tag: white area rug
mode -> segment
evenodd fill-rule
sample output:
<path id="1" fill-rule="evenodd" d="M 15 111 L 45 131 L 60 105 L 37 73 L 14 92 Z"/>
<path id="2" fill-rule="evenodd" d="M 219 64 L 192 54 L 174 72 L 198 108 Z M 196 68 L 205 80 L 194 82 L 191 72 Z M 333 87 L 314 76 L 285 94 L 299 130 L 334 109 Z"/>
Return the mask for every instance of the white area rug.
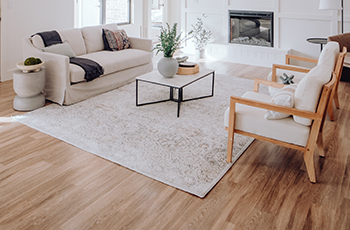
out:
<path id="1" fill-rule="evenodd" d="M 94 154 L 166 184 L 203 198 L 225 174 L 233 164 L 226 163 L 227 133 L 224 129 L 224 113 L 229 104 L 229 95 L 241 95 L 245 92 L 253 89 L 253 81 L 229 76 L 217 75 L 215 79 L 215 93 L 213 97 L 181 103 L 180 118 L 176 118 L 177 102 L 165 102 L 157 104 L 136 107 L 135 96 L 135 82 L 110 92 L 70 106 L 61 106 L 52 104 L 26 114 L 14 117 L 18 121 L 40 131 L 62 140 L 84 150 Z M 169 88 L 140 82 L 139 87 L 140 102 L 169 98 Z M 212 78 L 208 77 L 184 88 L 184 98 L 195 97 L 210 94 Z M 254 139 L 237 135 L 234 144 L 233 162 L 235 162 Z"/>

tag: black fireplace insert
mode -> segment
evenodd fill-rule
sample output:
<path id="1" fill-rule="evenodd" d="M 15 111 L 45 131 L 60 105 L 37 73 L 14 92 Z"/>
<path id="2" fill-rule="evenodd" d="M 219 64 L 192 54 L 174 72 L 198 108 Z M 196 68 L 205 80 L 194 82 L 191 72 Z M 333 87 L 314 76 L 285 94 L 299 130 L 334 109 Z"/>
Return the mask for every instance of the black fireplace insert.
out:
<path id="1" fill-rule="evenodd" d="M 273 41 L 273 12 L 257 11 L 243 11 L 229 10 L 229 43 L 234 43 L 251 45 L 272 47 L 274 46 Z"/>

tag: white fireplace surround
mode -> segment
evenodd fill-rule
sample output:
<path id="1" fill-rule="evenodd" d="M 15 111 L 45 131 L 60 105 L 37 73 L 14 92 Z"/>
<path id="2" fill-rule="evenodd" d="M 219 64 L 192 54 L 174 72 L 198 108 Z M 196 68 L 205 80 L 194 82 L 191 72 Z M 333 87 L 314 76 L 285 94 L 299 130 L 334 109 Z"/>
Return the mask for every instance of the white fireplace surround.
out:
<path id="1" fill-rule="evenodd" d="M 325 37 L 340 33 L 340 17 L 337 10 L 319 10 L 319 0 L 311 0 L 309 1 L 299 0 L 218 0 L 214 1 L 210 0 L 182 0 L 181 25 L 182 30 L 187 31 L 191 30 L 191 25 L 194 24 L 197 17 L 202 17 L 206 28 L 213 32 L 213 36 L 207 50 L 207 55 L 215 59 L 231 62 L 261 66 L 271 67 L 273 63 L 284 63 L 284 58 L 287 53 L 313 58 L 317 58 L 319 54 L 320 46 L 316 44 L 311 44 L 305 40 L 310 37 Z M 263 47 L 247 45 L 234 44 L 228 43 L 229 29 L 229 10 L 268 11 L 274 12 L 274 47 Z M 350 32 L 350 3 L 344 2 L 344 15 L 344 32 Z M 186 48 L 187 53 L 193 51 L 193 45 L 188 41 Z M 293 63 L 306 66 L 311 67 L 304 63 Z"/>

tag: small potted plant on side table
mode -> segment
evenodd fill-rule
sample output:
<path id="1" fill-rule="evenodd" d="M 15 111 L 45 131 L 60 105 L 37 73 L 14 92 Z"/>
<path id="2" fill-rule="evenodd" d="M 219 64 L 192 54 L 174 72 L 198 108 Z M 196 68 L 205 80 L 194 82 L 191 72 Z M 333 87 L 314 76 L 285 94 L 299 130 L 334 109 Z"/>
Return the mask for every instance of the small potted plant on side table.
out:
<path id="1" fill-rule="evenodd" d="M 168 23 L 166 23 L 166 27 L 161 29 L 160 35 L 159 38 L 159 42 L 154 48 L 154 50 L 157 50 L 156 55 L 160 52 L 164 52 L 164 57 L 160 59 L 157 66 L 158 66 L 158 70 L 161 75 L 165 77 L 170 78 L 174 76 L 177 73 L 178 69 L 178 62 L 173 56 L 176 50 L 180 49 L 183 42 L 190 38 L 181 38 L 181 32 L 178 36 L 177 33 L 177 23 L 174 24 L 172 28 L 171 29 Z"/>

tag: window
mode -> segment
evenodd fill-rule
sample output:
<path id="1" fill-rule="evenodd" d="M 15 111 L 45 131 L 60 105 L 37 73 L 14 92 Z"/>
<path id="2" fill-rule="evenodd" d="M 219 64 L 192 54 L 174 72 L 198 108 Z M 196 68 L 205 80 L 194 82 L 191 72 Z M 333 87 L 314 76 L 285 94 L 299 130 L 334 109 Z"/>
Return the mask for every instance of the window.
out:
<path id="1" fill-rule="evenodd" d="M 152 5 L 151 10 L 151 23 L 152 27 L 160 27 L 160 29 L 163 25 L 163 16 L 164 0 L 152 0 L 151 5 Z"/>
<path id="2" fill-rule="evenodd" d="M 111 23 L 126 24 L 130 24 L 130 17 L 131 7 L 130 0 L 79 0 L 76 4 L 76 16 L 77 14 L 76 22 L 76 26 L 79 27 L 91 26 L 95 25 Z"/>

